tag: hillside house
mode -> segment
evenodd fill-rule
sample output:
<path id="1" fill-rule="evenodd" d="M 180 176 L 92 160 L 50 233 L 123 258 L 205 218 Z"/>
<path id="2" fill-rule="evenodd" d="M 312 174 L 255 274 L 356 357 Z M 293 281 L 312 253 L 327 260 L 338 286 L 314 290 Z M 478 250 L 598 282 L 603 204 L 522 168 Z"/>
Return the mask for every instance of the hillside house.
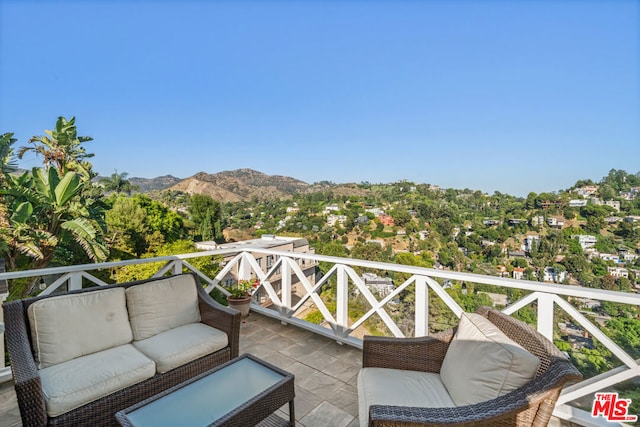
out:
<path id="1" fill-rule="evenodd" d="M 540 241 L 540 237 L 537 235 L 528 235 L 524 237 L 524 242 L 521 248 L 525 251 L 525 252 L 530 253 L 533 249 L 538 247 Z"/>
<path id="2" fill-rule="evenodd" d="M 531 226 L 535 227 L 540 226 L 544 223 L 544 216 L 540 215 L 536 215 L 531 218 L 530 221 Z"/>
<path id="3" fill-rule="evenodd" d="M 338 224 L 342 226 L 344 225 L 347 219 L 348 218 L 344 215 L 340 215 L 330 214 L 327 217 L 327 225 L 332 227 Z"/>
<path id="4" fill-rule="evenodd" d="M 640 216 L 632 215 L 628 216 L 625 216 L 622 220 L 628 223 L 633 223 L 640 222 Z"/>
<path id="5" fill-rule="evenodd" d="M 374 208 L 365 209 L 365 212 L 373 213 L 372 214 L 377 217 L 384 214 L 385 212 L 382 208 L 376 207 L 372 207 Z"/>
<path id="6" fill-rule="evenodd" d="M 603 205 L 611 207 L 617 211 L 619 212 L 620 210 L 620 202 L 616 200 L 607 200 L 603 202 Z"/>
<path id="7" fill-rule="evenodd" d="M 627 269 L 622 267 L 607 267 L 608 274 L 616 278 L 627 278 L 629 277 L 629 273 Z"/>
<path id="8" fill-rule="evenodd" d="M 604 253 L 598 253 L 597 256 L 605 261 L 612 261 L 615 263 L 621 263 L 620 257 L 618 254 Z"/>
<path id="9" fill-rule="evenodd" d="M 325 215 L 329 214 L 332 212 L 336 212 L 340 210 L 340 209 L 337 205 L 333 204 L 331 205 L 329 205 L 324 208 L 323 213 Z"/>
<path id="10" fill-rule="evenodd" d="M 597 186 L 590 185 L 592 186 L 584 186 L 574 190 L 575 193 L 582 196 L 590 196 L 596 194 L 598 190 Z"/>
<path id="11" fill-rule="evenodd" d="M 608 224 L 612 224 L 620 222 L 622 222 L 623 219 L 621 217 L 613 216 L 609 216 L 611 217 L 607 217 L 603 220 Z"/>
<path id="12" fill-rule="evenodd" d="M 569 201 L 569 207 L 583 207 L 587 205 L 587 200 L 583 199 L 573 199 Z"/>
<path id="13" fill-rule="evenodd" d="M 543 281 L 545 282 L 562 283 L 566 279 L 567 275 L 566 271 L 558 271 L 554 268 L 548 266 L 543 269 Z"/>
<path id="14" fill-rule="evenodd" d="M 387 277 L 379 277 L 373 273 L 363 273 L 362 278 L 365 284 L 373 293 L 377 293 L 379 297 L 385 297 L 395 290 L 395 286 L 391 278 Z"/>
<path id="15" fill-rule="evenodd" d="M 383 226 L 394 226 L 395 224 L 395 222 L 392 216 L 384 214 L 382 214 L 377 217 L 380 222 L 381 222 Z"/>
<path id="16" fill-rule="evenodd" d="M 563 206 L 563 202 L 562 201 L 554 200 L 546 200 L 540 202 L 542 209 L 546 210 L 553 207 L 558 208 Z"/>
<path id="17" fill-rule="evenodd" d="M 566 221 L 565 217 L 559 216 L 549 216 L 546 221 L 549 226 L 553 228 L 561 229 L 565 225 Z"/>
<path id="18" fill-rule="evenodd" d="M 360 225 L 364 225 L 368 223 L 369 222 L 369 218 L 367 216 L 363 215 L 358 217 L 354 220 L 354 224 L 357 226 Z"/>
<path id="19" fill-rule="evenodd" d="M 422 230 L 418 232 L 419 239 L 422 240 L 426 240 L 429 234 L 429 230 Z"/>
<path id="20" fill-rule="evenodd" d="M 595 236 L 589 235 L 575 235 L 571 237 L 573 237 L 577 239 L 583 250 L 594 247 L 597 242 L 597 240 Z"/>
<path id="21" fill-rule="evenodd" d="M 520 280 L 524 280 L 525 276 L 525 268 L 515 267 L 513 270 L 512 275 L 513 279 Z"/>

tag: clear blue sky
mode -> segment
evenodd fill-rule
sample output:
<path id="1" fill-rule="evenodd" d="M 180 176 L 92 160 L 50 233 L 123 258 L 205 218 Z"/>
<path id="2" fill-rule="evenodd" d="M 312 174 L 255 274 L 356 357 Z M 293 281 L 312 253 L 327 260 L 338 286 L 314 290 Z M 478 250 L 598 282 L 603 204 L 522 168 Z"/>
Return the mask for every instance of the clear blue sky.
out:
<path id="1" fill-rule="evenodd" d="M 169 174 L 184 178 L 201 171 L 210 173 L 247 167 L 271 174 L 287 175 L 309 182 L 390 182 L 403 179 L 449 187 L 499 191 L 516 195 L 567 188 L 583 177 L 599 181 L 611 168 L 640 172 L 640 2 L 623 0 L 399 1 L 34 1 L 0 0 L 0 132 L 14 132 L 20 147 L 31 137 L 53 127 L 57 116 L 76 116 L 79 133 L 95 138 L 85 146 L 94 154 L 94 169 L 105 176 L 116 170 L 143 178 Z M 34 166 L 38 160 L 31 156 L 21 166 Z"/>

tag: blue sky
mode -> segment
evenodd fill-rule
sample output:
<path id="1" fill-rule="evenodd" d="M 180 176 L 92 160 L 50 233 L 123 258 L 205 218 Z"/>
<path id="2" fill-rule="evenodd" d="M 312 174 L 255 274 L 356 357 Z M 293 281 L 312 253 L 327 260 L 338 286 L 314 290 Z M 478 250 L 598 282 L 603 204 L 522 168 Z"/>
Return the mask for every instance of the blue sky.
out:
<path id="1" fill-rule="evenodd" d="M 0 132 L 14 132 L 20 147 L 32 136 L 52 128 L 58 116 L 76 116 L 79 133 L 95 138 L 85 147 L 94 154 L 94 169 L 105 176 L 116 170 L 145 178 L 168 174 L 184 178 L 201 171 L 210 173 L 246 167 L 267 173 L 291 176 L 307 182 L 391 182 L 404 179 L 443 186 L 522 195 L 564 189 L 584 178 L 599 180 L 612 168 L 640 172 L 640 1 L 536 1 L 293 1 L 34 1 L 0 0 Z M 35 166 L 39 160 L 30 155 L 21 166 Z"/>

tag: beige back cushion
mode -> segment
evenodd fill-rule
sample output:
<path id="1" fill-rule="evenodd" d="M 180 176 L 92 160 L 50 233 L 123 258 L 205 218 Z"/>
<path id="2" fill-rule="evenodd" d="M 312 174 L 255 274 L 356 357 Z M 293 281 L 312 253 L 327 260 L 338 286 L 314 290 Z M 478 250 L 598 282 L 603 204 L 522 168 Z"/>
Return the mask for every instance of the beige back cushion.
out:
<path id="1" fill-rule="evenodd" d="M 440 373 L 442 381 L 457 406 L 473 404 L 494 399 L 522 386 L 533 379 L 541 361 L 535 356 L 509 338 L 486 318 L 478 314 L 469 314 L 463 313 L 456 333 L 444 358 Z"/>
<path id="2" fill-rule="evenodd" d="M 180 275 L 133 286 L 126 290 L 127 305 L 134 341 L 144 340 L 167 330 L 188 324 L 201 321 L 198 305 L 197 290 L 194 277 L 190 275 Z"/>
<path id="3" fill-rule="evenodd" d="M 79 357 L 132 342 L 132 333 L 126 308 L 125 291 L 122 287 L 84 293 L 60 296 L 43 299 L 35 302 L 28 307 L 28 314 L 37 367 L 41 369 Z"/>

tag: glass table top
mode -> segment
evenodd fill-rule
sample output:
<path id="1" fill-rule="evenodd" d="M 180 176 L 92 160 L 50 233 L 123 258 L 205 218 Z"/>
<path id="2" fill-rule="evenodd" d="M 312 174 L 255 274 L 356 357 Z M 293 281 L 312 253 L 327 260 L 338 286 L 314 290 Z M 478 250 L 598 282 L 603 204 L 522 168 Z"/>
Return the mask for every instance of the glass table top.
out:
<path id="1" fill-rule="evenodd" d="M 206 426 L 230 412 L 249 400 L 285 378 L 282 374 L 276 372 L 249 358 L 243 358 L 220 370 L 206 376 L 127 414 L 127 418 L 136 426 L 143 427 L 153 427 L 186 425 L 193 426 Z"/>

